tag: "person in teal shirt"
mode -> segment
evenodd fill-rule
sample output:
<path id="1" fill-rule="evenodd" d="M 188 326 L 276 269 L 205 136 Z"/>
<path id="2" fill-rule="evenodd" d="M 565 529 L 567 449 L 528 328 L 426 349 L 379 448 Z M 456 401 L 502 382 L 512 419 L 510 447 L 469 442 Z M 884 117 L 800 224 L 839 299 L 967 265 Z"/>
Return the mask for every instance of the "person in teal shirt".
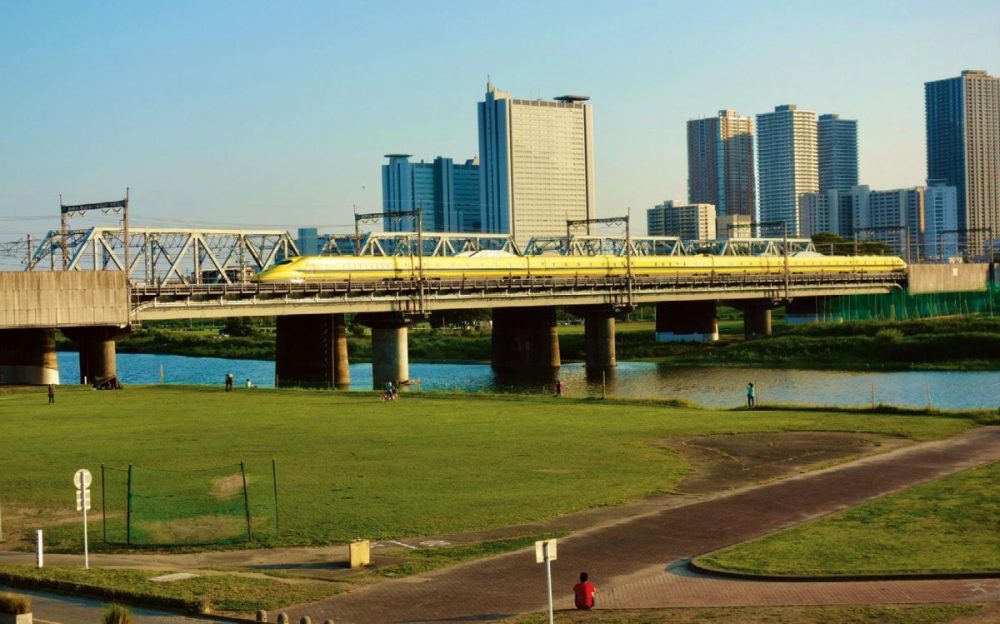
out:
<path id="1" fill-rule="evenodd" d="M 755 398 L 755 393 L 756 395 L 754 384 L 750 381 L 747 386 L 747 408 L 754 408 L 756 403 Z"/>

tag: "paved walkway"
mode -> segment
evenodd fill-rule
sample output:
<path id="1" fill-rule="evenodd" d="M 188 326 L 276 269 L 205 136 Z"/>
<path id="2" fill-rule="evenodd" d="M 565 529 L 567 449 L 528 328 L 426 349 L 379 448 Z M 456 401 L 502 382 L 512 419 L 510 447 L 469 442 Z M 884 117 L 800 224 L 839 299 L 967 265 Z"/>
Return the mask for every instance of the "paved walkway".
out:
<path id="1" fill-rule="evenodd" d="M 669 563 L 733 544 L 969 467 L 1000 460 L 1000 427 L 981 427 L 950 439 L 917 445 L 851 463 L 653 513 L 616 524 L 577 533 L 559 542 L 558 559 L 553 565 L 553 581 L 559 606 L 568 607 L 570 590 L 580 570 L 588 570 L 600 588 L 600 607 L 659 607 L 714 604 L 822 604 L 918 602 L 996 599 L 998 581 L 910 581 L 867 583 L 771 583 L 697 578 L 666 569 Z M 533 551 L 523 551 L 353 591 L 326 600 L 285 610 L 296 622 L 301 615 L 309 615 L 314 622 L 330 617 L 340 624 L 353 623 L 486 620 L 545 609 L 545 566 L 535 564 Z"/>

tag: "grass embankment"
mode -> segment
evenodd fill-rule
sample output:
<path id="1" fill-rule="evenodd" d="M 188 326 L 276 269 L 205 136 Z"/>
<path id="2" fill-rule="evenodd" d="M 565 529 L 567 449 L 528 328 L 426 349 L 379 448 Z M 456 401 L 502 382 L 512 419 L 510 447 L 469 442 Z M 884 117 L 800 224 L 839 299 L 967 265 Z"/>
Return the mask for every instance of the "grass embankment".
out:
<path id="1" fill-rule="evenodd" d="M 93 568 L 88 570 L 78 567 L 48 565 L 41 569 L 24 566 L 0 566 L 0 583 L 8 583 L 23 587 L 35 587 L 79 595 L 88 595 L 110 600 L 133 602 L 191 613 L 210 612 L 214 610 L 229 611 L 250 611 L 258 609 L 271 609 L 287 605 L 319 600 L 337 592 L 337 586 L 330 583 L 307 581 L 284 582 L 278 579 L 219 574 L 205 575 L 167 582 L 156 582 L 149 580 L 169 572 L 161 570 L 148 570 Z"/>
<path id="2" fill-rule="evenodd" d="M 86 467 L 99 476 L 101 463 L 150 469 L 206 468 L 245 460 L 251 488 L 271 487 L 271 458 L 277 459 L 281 522 L 280 545 L 338 544 L 361 535 L 372 539 L 442 534 L 515 525 L 597 506 L 614 505 L 673 488 L 689 468 L 687 461 L 656 444 L 665 437 L 731 432 L 816 431 L 854 431 L 929 439 L 952 435 L 970 426 L 972 421 L 951 417 L 790 410 L 753 412 L 670 408 L 654 403 L 559 399 L 522 396 L 406 396 L 397 403 L 380 403 L 373 395 L 289 390 L 226 393 L 217 388 L 149 386 L 108 393 L 68 387 L 59 390 L 56 405 L 47 405 L 44 391 L 4 391 L 0 396 L 0 437 L 5 443 L 0 468 L 6 532 L 50 527 L 49 540 L 61 540 L 62 548 L 78 547 L 77 526 L 59 526 L 75 516 L 65 490 L 75 469 Z M 91 524 L 93 544 L 100 546 L 100 523 Z M 100 509 L 103 502 L 96 482 L 93 507 Z"/>
<path id="3" fill-rule="evenodd" d="M 562 623 L 574 624 L 582 622 L 589 624 L 701 624 L 707 622 L 737 622 L 742 624 L 941 624 L 952 621 L 957 617 L 976 613 L 985 607 L 981 604 L 958 604 L 954 605 L 888 605 L 856 606 L 684 608 L 630 610 L 564 611 L 559 612 L 558 621 Z M 517 624 L 542 624 L 548 621 L 547 614 L 536 614 L 511 621 Z"/>
<path id="4" fill-rule="evenodd" d="M 653 322 L 618 323 L 616 342 L 618 360 L 650 359 L 677 366 L 721 366 L 864 370 L 936 369 L 987 370 L 1000 369 L 1000 318 L 980 317 L 956 317 L 940 319 L 892 322 L 870 321 L 835 324 L 811 324 L 789 327 L 776 323 L 774 336 L 745 341 L 742 337 L 742 323 L 732 319 L 720 320 L 721 342 L 713 344 L 656 343 Z M 250 337 L 221 336 L 217 329 L 183 329 L 150 325 L 117 342 L 118 352 L 152 353 L 244 359 L 273 359 L 275 353 L 274 330 L 262 329 Z M 411 361 L 485 362 L 490 360 L 491 337 L 488 331 L 433 330 L 423 325 L 410 330 L 409 351 Z M 583 327 L 579 325 L 560 326 L 560 347 L 564 361 L 584 360 Z M 369 361 L 371 356 L 370 337 L 351 335 L 348 340 L 351 361 Z M 59 348 L 72 349 L 76 346 L 63 338 Z"/>
<path id="5" fill-rule="evenodd" d="M 834 575 L 975 572 L 1000 572 L 1000 499 L 997 495 L 997 483 L 1000 479 L 1000 462 L 956 474 L 863 504 L 843 512 L 753 541 L 698 558 L 698 563 L 713 569 L 754 574 L 801 576 Z"/>

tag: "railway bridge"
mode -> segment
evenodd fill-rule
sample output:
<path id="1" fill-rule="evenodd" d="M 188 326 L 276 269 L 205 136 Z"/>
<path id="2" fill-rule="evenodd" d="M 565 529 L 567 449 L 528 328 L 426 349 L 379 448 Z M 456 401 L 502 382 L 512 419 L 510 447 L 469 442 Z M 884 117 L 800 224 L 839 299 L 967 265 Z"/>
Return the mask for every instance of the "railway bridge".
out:
<path id="1" fill-rule="evenodd" d="M 722 301 L 743 310 L 746 336 L 769 335 L 771 309 L 787 304 L 790 315 L 814 316 L 820 297 L 885 293 L 907 286 L 908 276 L 898 273 L 795 274 L 788 271 L 741 275 L 574 277 L 511 276 L 487 279 L 396 279 L 326 283 L 256 283 L 245 279 L 281 258 L 298 254 L 293 241 L 283 232 L 174 231 L 133 229 L 129 244 L 133 253 L 124 255 L 122 231 L 96 228 L 77 236 L 78 244 L 69 253 L 57 233 L 27 257 L 26 271 L 0 273 L 0 383 L 58 383 L 53 330 L 58 328 L 79 345 L 81 383 L 96 383 L 115 377 L 115 339 L 142 322 L 155 320 L 273 315 L 277 320 L 276 385 L 343 386 L 349 384 L 345 313 L 371 328 L 374 385 L 408 380 L 408 327 L 434 310 L 492 309 L 492 364 L 496 369 L 551 371 L 561 366 L 555 310 L 561 306 L 584 318 L 587 366 L 601 369 L 615 366 L 615 319 L 638 304 L 655 304 L 657 340 L 710 340 L 717 336 L 716 303 Z M 412 233 L 369 235 L 364 241 L 328 239 L 324 253 L 397 254 L 454 254 L 513 245 L 506 237 L 422 233 L 416 251 Z M 616 239 L 589 236 L 535 243 L 563 253 L 683 254 L 688 252 L 677 238 Z M 810 249 L 808 240 L 757 240 L 698 243 L 698 254 L 712 246 L 721 254 L 785 254 Z M 66 270 L 58 270 L 57 255 L 66 260 Z"/>

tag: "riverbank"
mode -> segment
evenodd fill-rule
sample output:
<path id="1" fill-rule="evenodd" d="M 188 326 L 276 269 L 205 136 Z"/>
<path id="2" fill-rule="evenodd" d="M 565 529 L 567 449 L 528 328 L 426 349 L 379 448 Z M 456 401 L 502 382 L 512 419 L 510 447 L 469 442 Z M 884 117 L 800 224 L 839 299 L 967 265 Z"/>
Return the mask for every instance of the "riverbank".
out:
<path id="1" fill-rule="evenodd" d="M 864 370 L 1000 370 L 1000 319 L 975 316 L 900 322 L 866 321 L 835 324 L 777 325 L 773 336 L 744 341 L 740 322 L 728 318 L 720 322 L 721 340 L 717 343 L 655 343 L 653 322 L 618 323 L 616 336 L 617 356 L 620 361 L 654 361 L 665 366 L 690 367 L 730 367 Z M 251 336 L 228 336 L 213 328 L 187 328 L 149 324 L 116 343 L 119 353 L 148 353 L 236 359 L 274 360 L 275 344 L 273 328 L 258 328 Z M 409 352 L 412 362 L 489 362 L 491 346 L 489 331 L 436 329 L 418 325 L 410 331 Z M 583 328 L 579 325 L 560 326 L 560 347 L 564 363 L 584 360 Z M 351 334 L 347 342 L 352 362 L 370 361 L 371 347 L 369 336 L 359 333 Z M 60 336 L 59 350 L 75 350 L 75 344 Z"/>

